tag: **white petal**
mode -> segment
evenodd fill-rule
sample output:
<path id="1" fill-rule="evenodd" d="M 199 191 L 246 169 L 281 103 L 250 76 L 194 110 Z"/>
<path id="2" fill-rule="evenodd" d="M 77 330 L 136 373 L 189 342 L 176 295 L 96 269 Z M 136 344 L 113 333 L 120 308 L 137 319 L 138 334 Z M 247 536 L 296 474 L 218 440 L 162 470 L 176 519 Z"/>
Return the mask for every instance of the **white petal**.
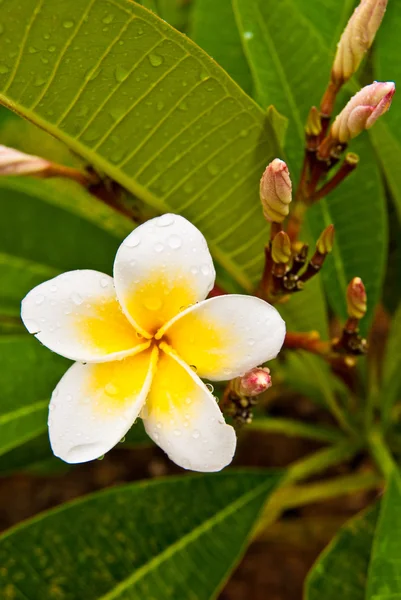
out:
<path id="1" fill-rule="evenodd" d="M 199 377 L 215 380 L 227 380 L 241 375 L 250 369 L 276 357 L 282 346 L 285 335 L 285 323 L 276 309 L 266 302 L 253 296 L 237 295 L 229 295 L 212 298 L 187 309 L 159 331 L 156 337 L 164 335 L 168 342 L 185 362 L 195 367 Z"/>
<path id="2" fill-rule="evenodd" d="M 167 348 L 168 354 L 162 351 L 146 405 L 142 414 L 147 433 L 168 455 L 173 462 L 186 469 L 205 472 L 219 471 L 231 462 L 236 446 L 236 437 L 234 429 L 226 424 L 216 400 L 209 390 L 193 371 Z M 166 349 L 166 345 L 162 343 L 159 348 Z"/>
<path id="3" fill-rule="evenodd" d="M 198 229 L 183 217 L 171 214 L 167 214 L 148 221 L 140 226 L 127 237 L 118 250 L 114 265 L 114 275 L 117 294 L 126 314 L 143 334 L 152 333 L 186 307 L 205 298 L 214 285 L 215 271 L 205 238 Z"/>
<path id="4" fill-rule="evenodd" d="M 55 455 L 69 463 L 86 462 L 100 457 L 112 448 L 123 438 L 138 416 L 149 390 L 157 357 L 157 351 L 147 350 L 135 356 L 108 363 L 96 364 L 87 364 L 75 363 L 62 378 L 53 393 L 49 409 L 49 432 L 52 449 Z"/>
<path id="5" fill-rule="evenodd" d="M 103 362 L 133 354 L 143 349 L 143 344 L 147 341 L 138 334 L 124 315 L 117 299 L 112 277 L 93 270 L 77 270 L 60 275 L 35 287 L 22 301 L 21 316 L 28 331 L 36 336 L 42 343 L 53 351 L 70 359 L 87 362 Z"/>

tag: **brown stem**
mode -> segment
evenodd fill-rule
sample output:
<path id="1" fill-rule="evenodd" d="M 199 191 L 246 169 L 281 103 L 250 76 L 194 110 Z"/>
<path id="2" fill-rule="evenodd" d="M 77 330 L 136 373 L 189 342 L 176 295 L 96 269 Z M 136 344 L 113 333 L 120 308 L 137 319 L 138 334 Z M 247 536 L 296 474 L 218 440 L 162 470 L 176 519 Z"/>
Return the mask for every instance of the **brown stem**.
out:
<path id="1" fill-rule="evenodd" d="M 290 349 L 302 349 L 326 357 L 330 354 L 331 350 L 330 343 L 327 341 L 321 341 L 319 334 L 315 331 L 301 333 L 293 332 L 287 332 L 284 341 L 284 347 Z"/>
<path id="2" fill-rule="evenodd" d="M 320 111 L 324 117 L 330 117 L 332 114 L 337 95 L 343 84 L 343 82 L 334 82 L 331 78 L 325 91 L 321 101 L 320 107 Z"/>
<path id="3" fill-rule="evenodd" d="M 88 187 L 92 185 L 100 183 L 100 179 L 94 172 L 92 173 L 81 171 L 77 169 L 60 164 L 54 163 L 50 163 L 47 169 L 37 175 L 44 178 L 61 177 L 71 179 L 75 181 L 84 187 Z"/>
<path id="4" fill-rule="evenodd" d="M 347 156 L 337 172 L 337 173 L 318 190 L 314 193 L 311 199 L 312 202 L 315 202 L 326 196 L 334 190 L 341 183 L 355 170 L 358 165 L 359 160 L 356 155 L 352 154 Z"/>
<path id="5" fill-rule="evenodd" d="M 317 274 L 320 271 L 327 256 L 327 254 L 323 254 L 316 250 L 310 261 L 307 266 L 305 272 L 300 276 L 300 280 L 305 283 L 307 281 Z"/>

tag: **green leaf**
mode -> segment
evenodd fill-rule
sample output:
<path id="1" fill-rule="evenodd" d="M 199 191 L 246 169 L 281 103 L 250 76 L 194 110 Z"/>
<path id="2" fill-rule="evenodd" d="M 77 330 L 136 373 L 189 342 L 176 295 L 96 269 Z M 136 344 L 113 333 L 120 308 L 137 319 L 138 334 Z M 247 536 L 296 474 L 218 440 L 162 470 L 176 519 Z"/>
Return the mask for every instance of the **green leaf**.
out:
<path id="1" fill-rule="evenodd" d="M 401 380 L 400 376 L 401 364 L 400 348 L 401 330 L 401 303 L 392 319 L 385 355 L 383 362 L 383 377 L 382 388 L 380 392 L 380 403 L 382 411 L 383 420 L 387 423 L 389 422 L 392 408 L 394 404 L 399 398 L 401 391 Z"/>
<path id="2" fill-rule="evenodd" d="M 98 493 L 42 515 L 9 531 L 0 538 L 0 588 L 17 598 L 28 597 L 32 600 L 94 599 L 135 598 L 184 598 L 190 600 L 208 600 L 216 595 L 240 557 L 266 499 L 278 483 L 280 476 L 270 471 L 249 472 L 233 471 L 214 475 L 190 476 L 135 484 Z"/>
<path id="3" fill-rule="evenodd" d="M 34 0 L 21 0 L 3 6 L 2 17 L 6 29 L 0 40 L 0 98 L 8 106 L 63 141 L 73 150 L 156 210 L 181 213 L 201 229 L 206 236 L 215 258 L 244 289 L 252 290 L 258 281 L 263 263 L 263 247 L 266 240 L 266 225 L 261 215 L 258 196 L 258 182 L 266 163 L 279 153 L 273 127 L 263 111 L 195 44 L 142 7 L 127 0 L 44 0 L 39 4 Z M 9 53 L 5 40 L 20 52 Z"/>
<path id="4" fill-rule="evenodd" d="M 215 0 L 197 0 L 194 5 L 191 17 L 191 38 L 221 65 L 227 72 L 242 88 L 245 92 L 251 95 L 253 86 L 252 78 L 247 61 L 243 52 L 235 19 L 231 0 L 219 0 L 216 4 Z"/>
<path id="5" fill-rule="evenodd" d="M 389 480 L 387 489 L 381 502 L 353 519 L 342 528 L 339 533 L 318 559 L 308 576 L 305 587 L 305 600 L 336 600 L 340 597 L 344 600 L 395 600 L 401 597 L 401 580 L 399 575 L 401 566 L 401 477 L 398 470 L 394 470 Z"/>
<path id="6" fill-rule="evenodd" d="M 253 33 L 244 42 L 244 48 L 254 77 L 257 99 L 264 106 L 273 103 L 279 111 L 289 118 L 286 147 L 293 180 L 297 179 L 303 153 L 304 141 L 303 128 L 310 106 L 319 102 L 328 80 L 336 37 L 349 12 L 351 4 L 329 1 L 323 8 L 321 2 L 317 0 L 302 3 L 289 0 L 278 2 L 271 0 L 233 0 L 240 31 Z M 323 270 L 325 287 L 331 306 L 340 317 L 346 318 L 345 293 L 346 285 L 353 276 L 361 276 L 366 286 L 369 299 L 368 314 L 362 324 L 362 330 L 366 331 L 370 323 L 381 292 L 385 264 L 387 237 L 386 206 L 375 155 L 366 134 L 349 147 L 361 154 L 361 162 L 358 168 L 347 181 L 310 211 L 308 220 L 316 239 L 324 226 L 333 223 L 336 228 L 336 240 L 333 252 Z M 333 32 L 333 23 L 339 23 L 340 29 Z"/>
<path id="7" fill-rule="evenodd" d="M 401 580 L 400 576 L 401 562 L 401 476 L 399 470 L 394 470 L 388 483 L 388 487 L 381 503 L 380 513 L 373 544 L 368 574 L 368 582 L 366 594 L 366 600 L 395 600 L 401 597 Z"/>
<path id="8" fill-rule="evenodd" d="M 1 385 L 0 406 L 0 455 L 38 436 L 46 430 L 48 406 L 51 392 L 69 364 L 69 361 L 51 353 L 38 343 L 36 339 L 26 334 L 15 336 L 0 336 Z"/>
<path id="9" fill-rule="evenodd" d="M 372 543 L 379 511 L 379 504 L 356 516 L 343 526 L 330 544 L 319 557 L 310 572 L 305 583 L 305 600 L 341 600 L 366 600 L 365 591 Z"/>

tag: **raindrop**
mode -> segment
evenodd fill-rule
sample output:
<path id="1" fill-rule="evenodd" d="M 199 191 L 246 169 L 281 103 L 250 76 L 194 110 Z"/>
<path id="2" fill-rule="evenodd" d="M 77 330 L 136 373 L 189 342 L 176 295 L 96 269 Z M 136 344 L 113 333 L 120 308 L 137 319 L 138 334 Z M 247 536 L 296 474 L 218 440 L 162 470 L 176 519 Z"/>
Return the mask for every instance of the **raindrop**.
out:
<path id="1" fill-rule="evenodd" d="M 248 130 L 244 129 L 243 128 L 240 132 L 240 137 L 246 137 L 248 134 L 249 133 Z"/>
<path id="2" fill-rule="evenodd" d="M 101 68 L 99 68 L 97 69 L 91 73 L 90 74 L 88 77 L 88 81 L 92 81 L 96 79 L 99 75 L 101 71 Z"/>
<path id="3" fill-rule="evenodd" d="M 158 111 L 160 111 L 164 108 L 164 104 L 162 100 L 158 101 L 156 107 Z"/>
<path id="4" fill-rule="evenodd" d="M 101 20 L 105 24 L 109 24 L 113 21 L 114 17 L 112 14 L 109 14 Z"/>
<path id="5" fill-rule="evenodd" d="M 181 102 L 183 103 L 180 103 L 178 107 L 180 109 L 178 110 L 184 111 L 184 112 L 188 110 L 188 104 L 185 102 Z"/>
<path id="6" fill-rule="evenodd" d="M 127 237 L 124 242 L 124 245 L 131 248 L 136 247 L 140 244 L 140 240 L 141 241 L 139 237 L 135 235 L 131 235 Z"/>
<path id="7" fill-rule="evenodd" d="M 145 308 L 151 311 L 155 311 L 159 310 L 162 306 L 162 299 L 156 296 L 149 296 L 143 300 L 143 305 L 144 303 Z"/>
<path id="8" fill-rule="evenodd" d="M 207 382 L 206 386 L 211 393 L 215 392 L 214 391 L 214 386 L 212 384 L 208 383 Z"/>
<path id="9" fill-rule="evenodd" d="M 102 288 L 104 288 L 108 287 L 109 282 L 107 278 L 104 277 L 100 279 L 100 284 Z"/>
<path id="10" fill-rule="evenodd" d="M 53 285 L 50 286 L 50 291 L 54 293 L 55 292 L 57 292 L 57 286 L 53 284 Z"/>
<path id="11" fill-rule="evenodd" d="M 174 430 L 174 435 L 178 437 L 179 436 L 181 436 L 181 432 L 182 434 L 181 430 L 177 429 Z"/>
<path id="12" fill-rule="evenodd" d="M 171 225 L 174 223 L 174 219 L 173 215 L 169 214 L 165 214 L 158 218 L 158 219 L 156 223 L 158 227 L 166 227 Z"/>
<path id="13" fill-rule="evenodd" d="M 153 67 L 157 67 L 161 65 L 163 62 L 163 57 L 159 55 L 153 53 L 149 55 L 149 59 L 150 63 Z"/>
<path id="14" fill-rule="evenodd" d="M 192 432 L 192 436 L 194 439 L 198 439 L 200 436 L 200 431 L 196 429 Z"/>
<path id="15" fill-rule="evenodd" d="M 50 39 L 50 34 L 47 33 L 43 35 L 43 38 L 47 40 Z"/>
<path id="16" fill-rule="evenodd" d="M 207 275 L 209 275 L 210 271 L 210 269 L 208 265 L 205 264 L 201 266 L 201 270 L 202 274 L 206 276 Z"/>
<path id="17" fill-rule="evenodd" d="M 70 21 L 67 21 L 63 22 L 63 27 L 67 29 L 69 29 L 73 27 L 74 25 L 74 21 L 68 20 Z"/>
<path id="18" fill-rule="evenodd" d="M 253 346 L 255 344 L 255 340 L 251 338 L 248 340 L 248 345 L 251 346 Z"/>
<path id="19" fill-rule="evenodd" d="M 123 437 L 120 441 L 120 443 L 124 443 L 126 441 L 126 437 L 124 435 Z"/>
<path id="20" fill-rule="evenodd" d="M 117 81 L 117 82 L 121 83 L 126 80 L 129 75 L 129 70 L 119 65 L 115 68 L 115 77 Z"/>
<path id="21" fill-rule="evenodd" d="M 248 40 L 252 39 L 254 34 L 250 31 L 245 31 L 243 35 L 244 39 Z"/>
<path id="22" fill-rule="evenodd" d="M 208 170 L 211 175 L 215 176 L 219 173 L 219 169 L 216 165 L 212 164 L 209 164 L 207 167 Z"/>
<path id="23" fill-rule="evenodd" d="M 157 422 L 156 426 L 159 430 L 160 428 L 161 430 L 162 426 L 161 422 Z"/>
<path id="24" fill-rule="evenodd" d="M 190 368 L 194 371 L 195 371 L 196 373 L 197 369 L 196 365 L 190 365 Z"/>
<path id="25" fill-rule="evenodd" d="M 153 435 L 155 440 L 158 440 L 159 438 L 159 434 L 156 432 L 155 431 Z"/>
<path id="26" fill-rule="evenodd" d="M 194 266 L 193 265 L 190 269 L 190 272 L 195 275 L 199 273 L 198 267 Z"/>
<path id="27" fill-rule="evenodd" d="M 66 397 L 66 402 L 70 403 L 72 400 L 72 395 L 68 394 Z"/>
<path id="28" fill-rule="evenodd" d="M 168 240 L 168 245 L 173 249 L 179 249 L 182 245 L 182 239 L 177 235 L 171 235 Z"/>
<path id="29" fill-rule="evenodd" d="M 33 84 L 35 87 L 39 87 L 43 85 L 46 81 L 46 79 L 42 77 L 38 76 L 35 80 Z"/>
<path id="30" fill-rule="evenodd" d="M 36 305 L 40 305 L 44 302 L 45 298 L 42 294 L 38 294 L 35 301 Z"/>
<path id="31" fill-rule="evenodd" d="M 186 401 L 186 405 L 187 403 L 188 405 L 192 403 L 192 399 L 188 397 L 187 397 L 185 401 Z"/>
<path id="32" fill-rule="evenodd" d="M 104 389 L 106 394 L 110 396 L 115 396 L 118 394 L 119 390 L 113 383 L 109 382 L 110 383 L 107 383 Z"/>
<path id="33" fill-rule="evenodd" d="M 56 51 L 56 46 L 54 45 L 52 45 L 48 47 L 48 51 L 52 53 Z"/>
<path id="34" fill-rule="evenodd" d="M 7 74 L 9 72 L 9 68 L 5 65 L 0 65 L 0 74 Z"/>
<path id="35" fill-rule="evenodd" d="M 194 187 L 192 183 L 190 182 L 189 182 L 185 184 L 183 188 L 183 191 L 188 194 L 192 193 L 194 191 Z"/>
<path id="36" fill-rule="evenodd" d="M 100 456 L 98 458 L 99 461 L 103 460 L 105 455 L 104 454 Z"/>
<path id="37" fill-rule="evenodd" d="M 37 53 L 38 51 L 35 47 L 31 46 L 28 48 L 28 52 L 31 54 Z"/>
<path id="38" fill-rule="evenodd" d="M 155 252 L 159 253 L 163 251 L 164 249 L 164 245 L 161 243 L 156 243 L 154 247 Z"/>
<path id="39" fill-rule="evenodd" d="M 83 302 L 83 298 L 77 293 L 73 293 L 71 297 L 72 301 L 77 305 L 81 305 Z"/>

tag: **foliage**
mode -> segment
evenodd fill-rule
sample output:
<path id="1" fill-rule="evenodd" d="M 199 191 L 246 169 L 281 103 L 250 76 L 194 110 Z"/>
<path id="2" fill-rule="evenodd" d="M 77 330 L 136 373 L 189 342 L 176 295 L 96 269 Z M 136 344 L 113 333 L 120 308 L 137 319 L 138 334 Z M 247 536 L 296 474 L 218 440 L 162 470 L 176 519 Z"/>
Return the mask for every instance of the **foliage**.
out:
<path id="1" fill-rule="evenodd" d="M 338 40 L 356 3 L 351 0 L 218 0 L 83 0 L 0 1 L 0 143 L 52 161 L 58 170 L 38 177 L 0 176 L 0 477 L 39 472 L 55 478 L 64 466 L 51 452 L 46 432 L 49 396 L 70 363 L 45 349 L 26 332 L 20 319 L 20 301 L 35 286 L 65 271 L 87 268 L 110 274 L 117 247 L 133 227 L 162 212 L 180 213 L 204 233 L 215 263 L 218 281 L 213 293 L 252 293 L 275 304 L 287 323 L 287 336 L 281 357 L 271 365 L 273 386 L 256 401 L 243 397 L 235 380 L 215 389 L 227 417 L 246 421 L 256 402 L 254 424 L 237 429 L 239 438 L 274 433 L 314 440 L 325 447 L 279 472 L 271 469 L 229 469 L 222 474 L 171 477 L 104 490 L 49 511 L 6 532 L 0 538 L 0 596 L 6 599 L 161 598 L 215 599 L 252 539 L 282 517 L 285 509 L 368 488 L 384 493 L 342 527 L 308 573 L 304 599 L 389 600 L 401 596 L 399 569 L 401 478 L 396 462 L 401 453 L 399 418 L 401 310 L 397 258 L 400 254 L 401 180 L 399 175 L 401 106 L 396 96 L 390 111 L 368 131 L 349 141 L 348 149 L 359 156 L 359 166 L 342 177 L 344 153 L 316 165 L 316 136 L 304 134 L 311 105 L 318 106 L 328 83 Z M 375 81 L 399 80 L 398 37 L 401 9 L 396 0 L 391 0 L 373 48 L 357 71 L 335 95 L 334 116 L 361 86 Z M 272 263 L 271 244 L 281 225 L 263 220 L 258 184 L 266 166 L 275 158 L 286 160 L 293 184 L 293 200 L 286 225 L 290 244 L 291 264 Z M 352 314 L 349 282 L 361 277 L 368 298 L 364 317 Z M 151 442 L 137 423 L 118 447 L 121 462 L 128 451 Z M 353 482 L 334 476 L 310 484 L 308 478 L 346 460 Z M 332 225 L 336 228 L 333 249 L 313 253 L 317 238 Z M 304 243 L 310 245 L 306 271 L 291 271 Z M 306 403 L 313 420 L 284 410 L 290 404 Z M 291 275 L 302 284 L 296 294 L 282 282 Z"/>

